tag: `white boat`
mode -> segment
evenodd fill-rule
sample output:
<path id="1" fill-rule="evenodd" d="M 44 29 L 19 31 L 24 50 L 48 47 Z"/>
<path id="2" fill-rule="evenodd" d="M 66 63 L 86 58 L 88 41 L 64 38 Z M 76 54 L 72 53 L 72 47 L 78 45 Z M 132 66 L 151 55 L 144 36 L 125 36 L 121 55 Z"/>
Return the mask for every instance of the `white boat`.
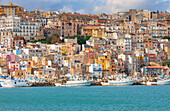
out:
<path id="1" fill-rule="evenodd" d="M 146 85 L 170 85 L 170 79 L 157 79 L 157 81 L 155 82 L 146 82 Z"/>
<path id="2" fill-rule="evenodd" d="M 71 81 L 67 81 L 64 83 L 56 83 L 55 85 L 58 87 L 70 87 L 83 86 L 90 86 L 93 81 L 94 80 L 69 80 Z"/>
<path id="3" fill-rule="evenodd" d="M 2 82 L 4 81 L 0 81 L 0 87 L 2 87 L 1 82 Z"/>
<path id="4" fill-rule="evenodd" d="M 122 80 L 108 80 L 108 82 L 101 82 L 102 86 L 122 86 L 127 85 L 131 85 L 137 80 L 124 79 L 120 79 Z"/>
<path id="5" fill-rule="evenodd" d="M 29 83 L 28 80 L 16 79 L 12 78 L 8 78 L 0 81 L 0 86 L 4 88 L 8 88 L 17 87 L 28 87 L 32 85 L 32 84 Z"/>

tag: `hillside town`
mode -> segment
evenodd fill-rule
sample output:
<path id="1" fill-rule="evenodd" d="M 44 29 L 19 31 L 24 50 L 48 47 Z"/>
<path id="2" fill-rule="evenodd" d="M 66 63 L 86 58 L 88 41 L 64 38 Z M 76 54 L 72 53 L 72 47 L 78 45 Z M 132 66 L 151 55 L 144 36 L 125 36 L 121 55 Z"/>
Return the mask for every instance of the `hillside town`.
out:
<path id="1" fill-rule="evenodd" d="M 46 11 L 41 11 L 37 9 L 28 12 L 24 7 L 18 6 L 10 2 L 8 5 L 0 5 L 0 76 L 11 77 L 17 79 L 25 79 L 27 78 L 31 81 L 47 81 L 54 81 L 69 77 L 76 78 L 89 78 L 97 81 L 112 80 L 119 76 L 120 77 L 138 78 L 165 77 L 169 78 L 170 70 L 170 13 L 157 11 L 155 12 L 143 9 L 130 9 L 126 12 L 118 12 L 114 14 L 108 14 L 102 13 L 97 15 L 93 14 L 82 14 L 74 12 Z"/>

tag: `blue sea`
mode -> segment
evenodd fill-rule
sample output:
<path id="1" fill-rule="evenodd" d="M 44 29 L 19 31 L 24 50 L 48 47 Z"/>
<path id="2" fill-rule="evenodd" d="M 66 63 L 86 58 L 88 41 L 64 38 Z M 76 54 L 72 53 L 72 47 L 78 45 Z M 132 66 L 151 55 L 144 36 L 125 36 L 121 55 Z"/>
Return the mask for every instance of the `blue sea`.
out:
<path id="1" fill-rule="evenodd" d="M 0 111 L 170 111 L 170 85 L 166 86 L 112 86 L 104 87 L 100 86 L 80 87 L 40 87 L 20 88 L 0 88 Z"/>

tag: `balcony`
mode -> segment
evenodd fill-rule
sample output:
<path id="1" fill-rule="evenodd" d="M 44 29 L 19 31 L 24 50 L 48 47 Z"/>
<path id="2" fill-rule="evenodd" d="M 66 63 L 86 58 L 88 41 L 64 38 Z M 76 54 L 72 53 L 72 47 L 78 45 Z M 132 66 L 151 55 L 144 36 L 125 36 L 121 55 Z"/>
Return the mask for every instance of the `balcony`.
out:
<path id="1" fill-rule="evenodd" d="M 103 71 L 100 69 L 93 69 L 93 71 Z"/>

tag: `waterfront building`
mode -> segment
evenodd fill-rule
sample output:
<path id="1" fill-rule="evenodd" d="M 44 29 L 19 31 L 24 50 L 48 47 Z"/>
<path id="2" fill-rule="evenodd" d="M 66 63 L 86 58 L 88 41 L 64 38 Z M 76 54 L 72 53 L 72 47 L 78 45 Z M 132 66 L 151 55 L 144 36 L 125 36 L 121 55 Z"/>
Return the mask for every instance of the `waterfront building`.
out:
<path id="1" fill-rule="evenodd" d="M 8 76 L 8 66 L 0 66 L 0 75 L 3 76 Z"/>
<path id="2" fill-rule="evenodd" d="M 68 13 L 56 11 L 51 11 L 47 12 L 36 9 L 28 12 L 21 7 L 15 6 L 11 3 L 8 6 L 4 5 L 0 5 L 0 74 L 4 73 L 6 75 L 12 74 L 16 78 L 23 78 L 29 75 L 34 78 L 49 78 L 54 79 L 56 75 L 61 75 L 63 76 L 69 73 L 81 77 L 88 75 L 88 74 L 93 75 L 98 78 L 103 78 L 112 77 L 124 73 L 131 76 L 151 74 L 155 74 L 155 72 L 159 72 L 159 74 L 168 73 L 168 69 L 164 70 L 161 66 L 166 64 L 170 58 L 170 53 L 168 38 L 170 30 L 169 23 L 169 13 L 163 12 L 154 12 L 147 10 L 140 9 L 142 10 L 131 9 L 127 12 L 119 12 L 116 14 L 109 15 L 104 13 L 98 15 L 88 14 Z M 52 40 L 47 42 L 50 44 L 45 44 L 46 40 Z M 159 68 L 153 66 L 159 66 Z"/>
<path id="3" fill-rule="evenodd" d="M 102 73 L 102 64 L 91 64 L 89 68 L 89 72 L 90 72 L 95 76 L 93 77 L 101 78 L 103 76 Z"/>
<path id="4" fill-rule="evenodd" d="M 12 62 L 9 62 L 9 71 L 10 73 L 16 70 L 20 70 L 20 66 L 19 62 L 14 61 L 10 61 Z"/>

